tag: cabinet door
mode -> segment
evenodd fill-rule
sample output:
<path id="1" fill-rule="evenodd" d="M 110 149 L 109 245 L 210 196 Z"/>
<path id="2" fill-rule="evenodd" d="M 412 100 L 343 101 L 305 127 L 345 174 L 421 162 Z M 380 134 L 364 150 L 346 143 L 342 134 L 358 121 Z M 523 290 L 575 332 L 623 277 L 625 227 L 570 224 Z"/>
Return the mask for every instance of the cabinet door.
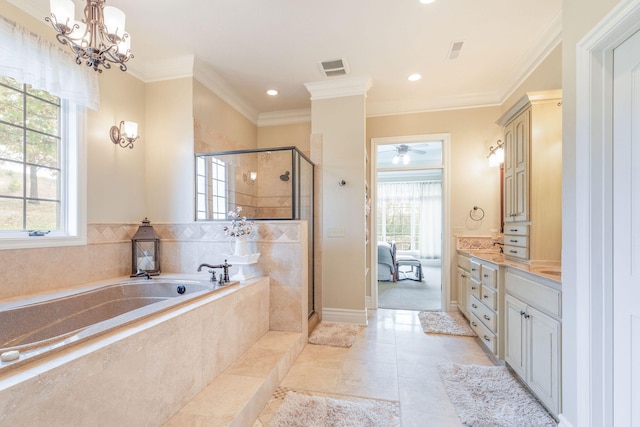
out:
<path id="1" fill-rule="evenodd" d="M 513 163 L 514 169 L 513 178 L 514 194 L 512 204 L 512 216 L 514 221 L 529 221 L 529 167 L 530 123 L 530 108 L 515 119 L 514 123 L 513 158 Z"/>
<path id="2" fill-rule="evenodd" d="M 504 138 L 504 151 L 505 155 L 504 160 L 504 202 L 503 210 L 505 222 L 514 222 L 514 215 L 512 215 L 514 211 L 513 203 L 514 197 L 514 182 L 513 143 L 514 139 L 513 124 L 509 124 L 505 129 Z"/>
<path id="3" fill-rule="evenodd" d="M 459 310 L 469 319 L 469 314 L 467 304 L 467 278 L 469 274 L 464 269 L 458 268 L 457 282 L 458 298 L 458 302 L 457 302 Z"/>
<path id="4" fill-rule="evenodd" d="M 527 306 L 521 301 L 506 294 L 505 299 L 506 314 L 505 312 L 505 360 L 518 374 L 522 378 L 526 380 L 526 358 L 527 354 L 526 343 L 526 326 L 525 315 Z"/>
<path id="5" fill-rule="evenodd" d="M 531 307 L 527 307 L 527 317 L 529 339 L 528 354 L 528 384 L 540 399 L 553 413 L 557 414 L 559 410 L 560 396 L 560 322 Z"/>

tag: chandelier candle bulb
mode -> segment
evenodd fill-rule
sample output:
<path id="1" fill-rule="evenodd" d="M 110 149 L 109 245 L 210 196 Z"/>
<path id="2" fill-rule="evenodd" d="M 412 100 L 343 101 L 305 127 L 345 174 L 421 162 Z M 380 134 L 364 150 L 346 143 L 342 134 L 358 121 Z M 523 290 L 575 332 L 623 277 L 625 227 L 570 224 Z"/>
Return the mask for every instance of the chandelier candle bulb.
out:
<path id="1" fill-rule="evenodd" d="M 112 6 L 105 6 L 103 10 L 104 23 L 107 34 L 115 40 L 121 40 L 124 38 L 125 30 L 125 14 L 119 9 Z"/>
<path id="2" fill-rule="evenodd" d="M 75 6 L 72 0 L 50 0 L 50 13 L 56 17 L 56 26 L 63 30 L 68 30 L 73 26 L 75 14 Z"/>

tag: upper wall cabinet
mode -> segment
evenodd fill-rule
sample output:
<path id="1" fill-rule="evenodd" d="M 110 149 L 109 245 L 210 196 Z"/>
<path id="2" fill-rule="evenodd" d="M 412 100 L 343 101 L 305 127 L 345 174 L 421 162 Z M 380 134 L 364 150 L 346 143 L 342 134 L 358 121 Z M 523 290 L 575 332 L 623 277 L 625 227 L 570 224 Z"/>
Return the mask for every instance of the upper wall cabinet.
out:
<path id="1" fill-rule="evenodd" d="M 507 256 L 522 260 L 548 260 L 559 261 L 561 252 L 561 184 L 562 122 L 561 91 L 529 92 L 496 122 L 504 128 L 505 155 L 504 166 L 504 251 Z"/>

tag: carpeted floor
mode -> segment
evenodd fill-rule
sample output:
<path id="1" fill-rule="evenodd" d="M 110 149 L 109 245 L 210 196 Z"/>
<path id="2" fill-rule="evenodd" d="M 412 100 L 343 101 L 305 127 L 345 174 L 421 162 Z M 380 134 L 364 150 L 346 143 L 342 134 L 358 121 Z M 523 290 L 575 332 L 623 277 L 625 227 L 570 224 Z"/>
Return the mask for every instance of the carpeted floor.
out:
<path id="1" fill-rule="evenodd" d="M 401 280 L 394 282 L 378 281 L 378 307 L 381 308 L 415 310 L 438 310 L 442 309 L 441 302 L 441 271 L 440 266 L 425 265 L 422 269 L 424 277 L 423 281 L 420 282 L 408 279 Z M 401 278 L 406 276 L 401 274 Z"/>
<path id="2" fill-rule="evenodd" d="M 505 367 L 497 366 L 460 365 L 451 363 L 437 366 L 446 390 L 455 408 L 460 420 L 464 425 L 478 427 L 510 427 L 514 426 L 541 427 L 553 427 L 557 425 L 547 412 L 525 387 L 519 383 Z"/>

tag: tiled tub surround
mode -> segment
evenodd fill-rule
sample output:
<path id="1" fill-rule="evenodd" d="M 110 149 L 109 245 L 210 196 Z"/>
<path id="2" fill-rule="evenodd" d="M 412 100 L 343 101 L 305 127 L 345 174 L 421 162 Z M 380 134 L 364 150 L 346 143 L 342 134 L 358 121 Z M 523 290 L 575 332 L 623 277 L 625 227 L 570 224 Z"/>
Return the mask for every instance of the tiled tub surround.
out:
<path id="1" fill-rule="evenodd" d="M 46 297 L 37 297 L 11 303 L 0 304 L 0 353 L 4 356 L 16 354 L 18 358 L 7 361 L 0 361 L 0 376 L 34 360 L 116 329 L 130 323 L 173 308 L 225 288 L 207 281 L 164 278 L 152 280 L 136 280 L 126 279 L 94 285 L 74 291 L 56 293 Z"/>
<path id="2" fill-rule="evenodd" d="M 138 228 L 138 224 L 88 224 L 88 245 L 82 246 L 36 249 L 0 250 L 0 301 L 16 297 L 27 297 L 82 286 L 87 283 L 111 279 L 131 274 L 131 238 Z M 306 333 L 307 323 L 307 229 L 305 221 L 258 221 L 254 232 L 249 238 L 251 250 L 262 253 L 258 263 L 244 267 L 244 275 L 269 276 L 271 283 L 271 303 L 270 330 Z M 222 263 L 231 251 L 231 241 L 223 232 L 224 222 L 207 222 L 184 224 L 154 224 L 152 218 L 152 226 L 161 239 L 161 269 L 163 273 L 193 274 L 201 263 Z M 204 268 L 200 274 L 202 278 L 207 278 L 208 274 Z M 238 266 L 230 268 L 231 276 L 237 272 Z"/>
<path id="3" fill-rule="evenodd" d="M 230 380 L 232 385 L 249 384 L 256 392 L 240 394 L 248 397 L 240 413 L 227 410 L 224 425 L 245 425 L 247 420 L 255 419 L 303 347 L 307 337 L 307 224 L 299 221 L 260 221 L 250 239 L 254 251 L 262 253 L 258 263 L 244 268 L 244 274 L 259 277 L 240 283 L 236 289 L 228 288 L 206 299 L 103 336 L 57 355 L 20 368 L 18 372 L 0 378 L 0 411 L 3 423 L 18 425 L 159 425 L 202 390 L 200 396 Z M 129 275 L 131 266 L 131 239 L 139 224 L 88 224 L 88 246 L 16 250 L 0 250 L 0 298 L 2 302 L 81 287 L 85 284 Z M 161 278 L 168 273 L 195 275 L 198 279 L 209 278 L 206 269 L 196 274 L 199 263 L 221 263 L 232 248 L 222 229 L 225 223 L 158 224 L 151 222 L 161 240 Z M 249 380 L 237 379 L 238 372 L 220 374 L 225 368 L 232 369 L 255 352 L 260 363 L 248 363 L 255 367 L 277 356 L 268 343 L 273 334 L 294 342 L 269 372 L 248 372 Z M 219 394 L 224 402 L 228 392 L 223 391 Z M 231 267 L 232 276 L 238 267 Z M 180 412 L 189 411 L 188 405 Z"/>
<path id="4" fill-rule="evenodd" d="M 0 378 L 0 410 L 3 425 L 39 425 L 58 426 L 83 425 L 160 425 L 181 408 L 218 376 L 235 360 L 268 332 L 269 318 L 269 280 L 265 277 L 241 283 L 173 310 L 133 324 L 70 349 L 53 357 L 26 366 L 18 371 Z"/>

